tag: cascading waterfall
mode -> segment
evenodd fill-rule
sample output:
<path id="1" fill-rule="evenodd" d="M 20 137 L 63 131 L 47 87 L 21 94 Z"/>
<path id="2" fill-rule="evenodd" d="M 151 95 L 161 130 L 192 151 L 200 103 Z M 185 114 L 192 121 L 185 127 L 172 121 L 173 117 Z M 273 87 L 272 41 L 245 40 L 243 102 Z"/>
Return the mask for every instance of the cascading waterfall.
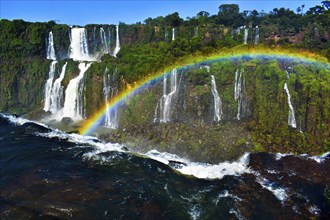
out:
<path id="1" fill-rule="evenodd" d="M 62 68 L 60 76 L 55 81 L 52 88 L 51 93 L 51 103 L 50 110 L 52 114 L 54 114 L 58 112 L 63 106 L 63 100 L 64 94 L 63 87 L 61 84 L 61 83 L 65 76 L 66 67 L 67 65 L 67 61 Z"/>
<path id="2" fill-rule="evenodd" d="M 211 75 L 211 89 L 214 100 L 214 115 L 213 119 L 216 123 L 217 122 L 221 120 L 222 112 L 222 103 L 218 93 L 215 79 L 214 75 Z"/>
<path id="3" fill-rule="evenodd" d="M 168 37 L 169 33 L 168 35 L 168 30 L 165 30 L 165 34 L 164 38 L 165 36 L 164 40 L 167 41 L 168 41 Z"/>
<path id="4" fill-rule="evenodd" d="M 239 75 L 237 74 L 239 74 L 239 70 L 237 69 L 235 72 L 235 78 L 234 93 L 234 97 L 236 102 L 239 96 L 239 94 L 241 87 L 242 86 L 238 83 L 239 81 L 238 82 L 239 77 L 238 79 Z"/>
<path id="5" fill-rule="evenodd" d="M 54 78 L 55 74 L 55 72 L 57 61 L 52 61 L 49 72 L 49 77 L 46 82 L 45 87 L 45 97 L 44 106 L 43 110 L 47 112 L 50 110 L 51 102 L 51 92 Z"/>
<path id="6" fill-rule="evenodd" d="M 244 44 L 247 44 L 248 34 L 249 29 L 248 28 L 244 28 Z"/>
<path id="7" fill-rule="evenodd" d="M 100 31 L 101 42 L 103 46 L 103 51 L 105 54 L 109 54 L 110 53 L 109 46 L 109 42 L 108 42 L 106 34 L 103 28 L 101 26 Z"/>
<path id="8" fill-rule="evenodd" d="M 260 27 L 256 26 L 255 31 L 255 42 L 254 42 L 256 46 L 259 42 L 259 28 Z"/>
<path id="9" fill-rule="evenodd" d="M 175 35 L 175 28 L 172 28 L 172 41 L 174 41 L 176 36 Z"/>
<path id="10" fill-rule="evenodd" d="M 159 105 L 158 101 L 154 112 L 154 118 L 153 122 L 156 123 L 157 121 L 157 116 Z"/>
<path id="11" fill-rule="evenodd" d="M 47 48 L 47 59 L 54 60 L 56 60 L 56 57 L 54 45 L 53 34 L 51 30 L 49 33 Z"/>
<path id="12" fill-rule="evenodd" d="M 88 43 L 87 39 L 87 32 L 85 28 L 71 28 L 71 35 L 70 54 L 70 58 L 74 59 L 72 60 L 85 61 L 91 61 L 95 60 L 89 55 Z"/>
<path id="13" fill-rule="evenodd" d="M 173 97 L 177 90 L 177 69 L 173 69 L 170 75 L 169 76 L 164 76 L 163 81 L 163 95 L 160 100 L 160 122 L 165 123 L 170 121 L 171 102 Z M 170 91 L 167 95 L 167 78 L 170 78 Z"/>
<path id="14" fill-rule="evenodd" d="M 116 44 L 113 54 L 113 55 L 115 58 L 118 52 L 119 52 L 121 48 L 120 47 L 119 32 L 119 27 L 120 26 L 116 25 Z"/>
<path id="15" fill-rule="evenodd" d="M 292 104 L 291 97 L 287 84 L 286 82 L 284 85 L 284 88 L 288 97 L 289 112 L 288 119 L 288 125 L 289 125 L 294 128 L 296 128 L 297 127 L 295 117 L 294 109 Z"/>
<path id="16" fill-rule="evenodd" d="M 199 32 L 199 27 L 197 25 L 194 30 L 194 36 L 197 37 Z"/>
<path id="17" fill-rule="evenodd" d="M 201 68 L 199 69 L 206 69 L 206 70 L 209 74 L 210 70 L 210 66 L 208 65 L 203 65 L 199 67 Z"/>
<path id="18" fill-rule="evenodd" d="M 242 82 L 243 78 L 242 76 L 243 70 L 239 71 L 238 68 L 235 73 L 235 82 L 234 95 L 235 101 L 237 101 L 238 102 L 237 107 L 237 117 L 236 115 L 237 120 L 240 120 L 241 118 L 241 112 L 243 105 L 243 97 Z"/>
<path id="19" fill-rule="evenodd" d="M 103 78 L 103 92 L 105 100 L 106 108 L 108 109 L 105 114 L 105 119 L 104 126 L 110 128 L 114 129 L 118 128 L 118 113 L 116 109 L 115 109 L 112 111 L 110 111 L 108 101 L 118 93 L 118 89 L 113 84 L 115 83 L 116 71 L 116 69 L 114 73 L 112 78 L 107 68 L 106 67 Z"/>
<path id="20" fill-rule="evenodd" d="M 62 114 L 63 114 L 64 117 L 69 117 L 75 120 L 78 120 L 83 118 L 83 112 L 84 108 L 83 95 L 84 79 L 84 75 L 87 70 L 91 65 L 91 63 L 80 63 L 78 67 L 80 71 L 79 75 L 75 78 L 70 81 L 66 89 L 65 94 L 65 100 Z"/>

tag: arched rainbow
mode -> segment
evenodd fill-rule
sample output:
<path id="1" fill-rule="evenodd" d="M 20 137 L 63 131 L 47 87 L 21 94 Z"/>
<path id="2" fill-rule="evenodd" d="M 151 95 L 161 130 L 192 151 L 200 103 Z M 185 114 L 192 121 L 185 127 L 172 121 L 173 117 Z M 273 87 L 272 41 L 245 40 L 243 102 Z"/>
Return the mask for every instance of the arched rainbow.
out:
<path id="1" fill-rule="evenodd" d="M 174 65 L 164 70 L 135 83 L 132 87 L 125 90 L 121 92 L 116 96 L 114 97 L 100 109 L 91 117 L 86 120 L 83 125 L 79 130 L 80 134 L 86 135 L 91 134 L 100 124 L 107 111 L 112 111 L 119 107 L 131 97 L 139 93 L 148 87 L 155 84 L 160 79 L 167 74 L 174 68 L 180 69 L 190 67 L 203 63 L 209 63 L 227 60 L 231 60 L 245 58 L 273 59 L 282 59 L 296 61 L 306 63 L 313 63 L 318 65 L 322 65 L 326 68 L 330 69 L 330 65 L 328 61 L 324 58 L 314 54 L 302 51 L 292 53 L 291 51 L 283 50 L 269 50 L 261 49 L 257 50 L 255 49 L 251 49 L 244 52 L 232 52 L 212 55 L 207 57 L 191 57 L 185 60 L 186 61 L 181 61 L 181 65 Z"/>

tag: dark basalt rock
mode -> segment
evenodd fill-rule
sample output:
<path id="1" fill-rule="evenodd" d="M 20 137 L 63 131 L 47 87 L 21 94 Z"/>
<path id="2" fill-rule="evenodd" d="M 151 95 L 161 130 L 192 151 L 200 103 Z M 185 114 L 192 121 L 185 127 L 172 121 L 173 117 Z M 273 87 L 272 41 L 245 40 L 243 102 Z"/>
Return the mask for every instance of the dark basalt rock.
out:
<path id="1" fill-rule="evenodd" d="M 24 131 L 25 131 L 29 133 L 34 132 L 40 132 L 44 133 L 49 132 L 52 130 L 48 128 L 34 123 L 32 122 L 28 122 L 26 123 L 25 123 L 20 127 L 24 129 Z"/>
<path id="2" fill-rule="evenodd" d="M 63 117 L 61 121 L 61 123 L 66 124 L 64 125 L 68 125 L 74 122 L 73 121 L 70 117 Z"/>
<path id="3" fill-rule="evenodd" d="M 185 166 L 187 166 L 187 164 L 182 162 L 170 160 L 168 165 L 175 169 L 177 169 L 181 168 Z"/>

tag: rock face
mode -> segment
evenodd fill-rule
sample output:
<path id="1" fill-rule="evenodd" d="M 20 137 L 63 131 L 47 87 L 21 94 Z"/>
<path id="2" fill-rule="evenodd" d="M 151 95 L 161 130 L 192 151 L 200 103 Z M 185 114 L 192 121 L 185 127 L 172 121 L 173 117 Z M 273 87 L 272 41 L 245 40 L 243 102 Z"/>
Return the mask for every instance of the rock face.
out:
<path id="1" fill-rule="evenodd" d="M 64 125 L 68 125 L 72 123 L 74 121 L 69 117 L 63 117 L 61 121 L 61 123 L 66 124 Z"/>
<path id="2" fill-rule="evenodd" d="M 163 111 L 160 104 L 172 89 L 170 83 L 172 75 L 166 76 L 168 80 L 160 80 L 158 84 L 147 89 L 143 93 L 132 98 L 120 112 L 119 129 L 108 135 L 102 135 L 106 140 L 119 142 L 124 141 L 130 143 L 130 147 L 137 147 L 143 149 L 152 149 L 157 145 L 160 149 L 192 158 L 196 160 L 203 159 L 216 162 L 229 158 L 233 159 L 245 151 L 275 151 L 317 154 L 328 150 L 330 123 L 327 110 L 330 106 L 330 91 L 321 86 L 329 79 L 329 69 L 315 66 L 307 66 L 296 63 L 290 63 L 278 60 L 252 60 L 250 61 L 230 61 L 214 63 L 207 68 L 200 66 L 190 69 L 177 70 L 176 78 L 177 82 L 175 91 L 172 95 L 167 120 L 162 120 Z M 222 103 L 222 116 L 220 121 L 214 121 L 214 98 L 212 92 L 212 76 L 214 76 Z M 292 109 L 296 114 L 297 124 L 294 128 L 289 120 Z M 290 90 L 290 106 L 288 102 L 288 98 L 285 84 Z M 309 84 L 312 77 L 315 84 Z M 312 74 L 319 71 L 320 75 Z"/>
<path id="3" fill-rule="evenodd" d="M 248 57 L 243 60 L 227 61 L 177 70 L 176 73 L 131 99 L 116 113 L 116 126 L 107 126 L 119 129 L 103 137 L 111 141 L 129 141 L 132 147 L 152 147 L 157 146 L 170 152 L 174 151 L 200 158 L 202 148 L 204 157 L 214 161 L 224 158 L 234 158 L 242 152 L 249 150 L 264 151 L 278 151 L 316 154 L 329 149 L 330 111 L 329 69 L 311 65 L 269 59 L 257 60 Z M 84 112 L 83 116 L 89 117 L 104 105 L 107 100 L 136 81 L 169 65 L 177 59 L 195 52 L 206 53 L 227 46 L 236 46 L 244 43 L 244 29 L 232 30 L 221 25 L 209 24 L 200 27 L 185 25 L 174 28 L 175 40 L 171 38 L 172 29 L 171 25 L 155 26 L 140 24 L 131 25 L 119 24 L 118 28 L 114 25 L 86 25 L 83 32 L 83 45 L 87 52 L 86 56 L 102 62 L 94 62 L 82 77 L 83 86 L 79 87 Z M 61 90 L 66 91 L 71 80 L 79 75 L 79 62 L 70 59 L 70 36 L 73 28 L 82 29 L 53 23 L 29 23 L 19 20 L 13 21 L 1 20 L 0 24 L 6 34 L 1 34 L 1 39 L 9 45 L 2 43 L 1 47 L 6 53 L 0 55 L 2 60 L 0 79 L 0 110 L 16 113 L 28 113 L 32 116 L 39 115 L 44 105 L 45 83 L 48 79 L 55 80 L 59 78 L 60 71 L 55 71 L 53 78 L 48 76 L 51 61 L 46 58 L 57 59 L 58 70 L 66 66 L 65 75 L 61 81 Z M 257 29 L 249 30 L 246 43 L 251 46 L 273 41 L 269 29 L 260 25 Z M 116 75 L 109 85 L 104 84 L 104 73 L 107 68 L 111 76 Z M 328 34 L 320 30 L 312 34 L 328 41 Z M 289 112 L 295 112 L 295 123 L 288 125 Z M 50 37 L 51 33 L 51 56 L 46 55 Z M 113 57 L 116 46 L 121 48 L 117 59 Z M 65 119 L 65 123 L 71 123 L 69 119 Z M 297 38 L 301 40 L 301 32 Z"/>

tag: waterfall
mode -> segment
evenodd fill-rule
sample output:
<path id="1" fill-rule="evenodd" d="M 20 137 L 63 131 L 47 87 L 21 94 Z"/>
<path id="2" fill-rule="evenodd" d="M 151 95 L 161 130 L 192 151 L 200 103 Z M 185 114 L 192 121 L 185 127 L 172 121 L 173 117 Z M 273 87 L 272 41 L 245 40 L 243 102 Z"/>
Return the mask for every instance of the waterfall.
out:
<path id="1" fill-rule="evenodd" d="M 255 42 L 254 42 L 256 46 L 259 42 L 259 27 L 257 26 L 256 25 L 255 32 L 256 30 L 255 35 Z"/>
<path id="2" fill-rule="evenodd" d="M 197 25 L 194 30 L 194 36 L 197 37 L 198 37 L 199 29 L 199 27 Z"/>
<path id="3" fill-rule="evenodd" d="M 238 98 L 239 97 L 239 93 L 241 88 L 241 84 L 240 86 L 238 79 L 239 70 L 237 69 L 235 72 L 235 76 L 234 91 L 234 97 L 236 102 Z"/>
<path id="4" fill-rule="evenodd" d="M 284 88 L 288 97 L 289 112 L 288 119 L 288 125 L 289 125 L 294 128 L 296 128 L 296 122 L 295 118 L 294 109 L 292 105 L 291 98 L 291 96 L 286 82 L 284 85 Z"/>
<path id="5" fill-rule="evenodd" d="M 65 117 L 69 117 L 76 120 L 77 119 L 82 119 L 83 117 L 83 110 L 84 105 L 83 98 L 83 92 L 84 82 L 83 84 L 84 75 L 87 70 L 91 65 L 91 63 L 80 63 L 78 67 L 80 71 L 79 75 L 75 78 L 70 81 L 66 89 L 65 94 L 65 100 L 63 110 L 63 116 Z"/>
<path id="6" fill-rule="evenodd" d="M 173 69 L 170 75 L 169 76 L 164 76 L 163 81 L 163 95 L 160 100 L 160 122 L 161 122 L 165 123 L 170 121 L 170 114 L 172 97 L 173 97 L 177 90 L 177 69 Z M 170 91 L 167 95 L 167 78 L 170 78 Z"/>
<path id="7" fill-rule="evenodd" d="M 175 35 L 175 28 L 172 28 L 172 41 L 174 41 L 176 36 Z"/>
<path id="8" fill-rule="evenodd" d="M 241 111 L 244 104 L 243 102 L 243 98 L 242 81 L 242 75 L 243 71 L 238 71 L 238 68 L 235 73 L 235 81 L 234 94 L 234 98 L 238 103 L 237 108 L 237 117 L 236 115 L 237 120 L 240 120 L 241 118 Z"/>
<path id="9" fill-rule="evenodd" d="M 53 85 L 51 92 L 51 103 L 50 110 L 52 113 L 53 114 L 57 113 L 63 106 L 63 96 L 64 96 L 63 92 L 63 87 L 61 84 L 62 80 L 64 79 L 67 63 L 67 61 L 62 68 L 59 78 L 56 79 Z"/>
<path id="10" fill-rule="evenodd" d="M 85 28 L 71 28 L 71 34 L 70 53 L 70 58 L 74 59 L 72 60 L 85 61 L 91 61 L 95 60 L 89 54 L 88 44 L 87 37 L 87 32 Z"/>
<path id="11" fill-rule="evenodd" d="M 154 112 L 154 118 L 153 122 L 156 123 L 157 121 L 157 116 L 159 105 L 158 101 Z"/>
<path id="12" fill-rule="evenodd" d="M 108 110 L 109 106 L 108 101 L 118 93 L 118 90 L 116 86 L 114 86 L 115 80 L 116 82 L 115 76 L 116 78 L 116 69 L 115 71 L 112 78 L 111 77 L 107 68 L 106 68 L 104 73 L 103 80 L 103 96 L 104 94 L 106 108 L 107 110 L 105 114 L 105 121 L 104 123 L 105 127 L 111 128 L 114 129 L 118 128 L 118 117 L 117 110 L 115 109 L 111 111 L 109 108 Z"/>
<path id="13" fill-rule="evenodd" d="M 120 26 L 116 25 L 116 44 L 113 54 L 113 55 L 115 58 L 118 52 L 119 52 L 121 48 L 120 47 L 119 32 L 119 27 Z"/>
<path id="14" fill-rule="evenodd" d="M 165 30 L 165 41 L 168 41 L 168 32 L 169 31 Z"/>
<path id="15" fill-rule="evenodd" d="M 103 51 L 105 54 L 109 54 L 110 53 L 109 46 L 109 42 L 108 42 L 106 34 L 103 28 L 101 26 L 100 30 L 100 34 L 101 40 L 103 47 Z"/>
<path id="16" fill-rule="evenodd" d="M 199 67 L 201 68 L 199 69 L 206 69 L 207 73 L 211 72 L 210 71 L 210 66 L 208 65 L 203 65 Z"/>
<path id="17" fill-rule="evenodd" d="M 222 112 L 222 103 L 217 90 L 216 83 L 214 75 L 211 75 L 211 89 L 214 100 L 214 115 L 213 119 L 216 123 L 217 122 L 221 120 Z"/>
<path id="18" fill-rule="evenodd" d="M 54 60 L 56 60 L 55 50 L 54 45 L 53 34 L 51 30 L 49 33 L 47 48 L 47 59 Z"/>
<path id="19" fill-rule="evenodd" d="M 54 77 L 55 73 L 55 69 L 57 62 L 58 61 L 52 61 L 49 72 L 49 77 L 46 82 L 45 87 L 45 97 L 44 106 L 43 110 L 47 112 L 50 110 L 51 100 L 51 91 Z"/>
<path id="20" fill-rule="evenodd" d="M 244 28 L 244 44 L 247 44 L 248 34 L 249 29 L 248 28 Z"/>

